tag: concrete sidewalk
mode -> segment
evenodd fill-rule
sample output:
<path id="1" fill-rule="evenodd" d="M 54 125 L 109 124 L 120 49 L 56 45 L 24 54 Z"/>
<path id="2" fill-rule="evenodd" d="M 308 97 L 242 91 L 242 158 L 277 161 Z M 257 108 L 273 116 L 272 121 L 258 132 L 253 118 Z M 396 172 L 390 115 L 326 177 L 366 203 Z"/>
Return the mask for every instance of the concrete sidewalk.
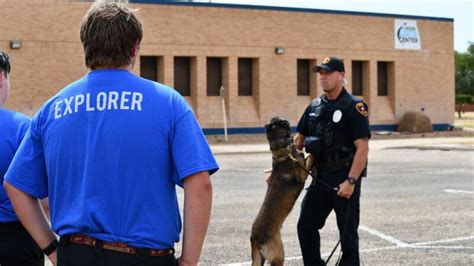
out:
<path id="1" fill-rule="evenodd" d="M 474 151 L 474 136 L 467 137 L 450 137 L 428 138 L 391 139 L 383 139 L 371 140 L 369 143 L 369 148 L 373 150 L 401 148 L 410 149 L 425 149 L 448 150 L 459 150 Z M 228 154 L 251 153 L 265 153 L 269 152 L 269 147 L 268 143 L 259 143 L 255 144 L 214 144 L 210 146 L 214 154 Z"/>

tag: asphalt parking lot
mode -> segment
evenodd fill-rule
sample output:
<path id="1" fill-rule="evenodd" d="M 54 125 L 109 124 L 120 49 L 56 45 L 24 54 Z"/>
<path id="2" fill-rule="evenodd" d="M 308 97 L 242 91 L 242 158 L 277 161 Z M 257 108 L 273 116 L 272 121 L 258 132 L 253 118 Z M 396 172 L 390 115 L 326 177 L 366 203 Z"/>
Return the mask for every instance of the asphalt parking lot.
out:
<path id="1" fill-rule="evenodd" d="M 462 143 L 457 149 L 429 148 L 418 149 L 413 147 L 372 149 L 369 156 L 369 177 L 363 180 L 361 202 L 361 219 L 359 231 L 360 239 L 361 259 L 362 265 L 473 265 L 474 259 L 474 153 L 472 149 L 462 149 Z M 248 265 L 251 259 L 249 240 L 251 225 L 258 211 L 266 189 L 264 169 L 271 167 L 271 153 L 241 153 L 216 155 L 222 169 L 213 177 L 214 193 L 213 213 L 200 265 Z M 286 265 L 303 265 L 301 258 L 296 231 L 296 225 L 303 193 L 282 228 L 282 234 L 286 256 Z M 332 213 L 321 233 L 323 254 L 328 255 L 338 239 L 334 216 Z M 336 263 L 338 251 L 329 264 Z"/>
<path id="2" fill-rule="evenodd" d="M 363 180 L 361 202 L 361 218 L 359 230 L 362 265 L 474 265 L 474 138 L 470 138 L 415 140 L 387 140 L 371 142 L 368 177 Z M 263 170 L 271 167 L 271 156 L 266 145 L 255 146 L 212 147 L 221 166 L 220 171 L 213 176 L 214 198 L 212 216 L 200 265 L 250 265 L 250 231 L 252 223 L 259 209 L 266 190 L 265 177 Z M 285 248 L 286 265 L 303 265 L 296 232 L 296 225 L 303 192 L 282 228 L 282 236 Z M 334 215 L 331 213 L 321 233 L 323 255 L 327 256 L 337 242 L 338 234 Z M 328 265 L 335 265 L 339 252 L 338 250 Z M 182 205 L 183 195 L 182 190 L 178 188 L 178 194 Z M 181 243 L 176 246 L 179 256 Z"/>

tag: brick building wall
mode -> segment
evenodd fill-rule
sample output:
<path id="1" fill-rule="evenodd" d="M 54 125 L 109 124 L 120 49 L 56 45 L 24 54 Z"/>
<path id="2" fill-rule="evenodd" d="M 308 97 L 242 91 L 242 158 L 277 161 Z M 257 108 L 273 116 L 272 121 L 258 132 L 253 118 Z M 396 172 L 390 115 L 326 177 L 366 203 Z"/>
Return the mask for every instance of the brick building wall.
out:
<path id="1" fill-rule="evenodd" d="M 228 125 L 239 133 L 252 128 L 260 128 L 272 117 L 277 115 L 289 119 L 294 127 L 308 103 L 321 92 L 316 74 L 311 74 L 309 96 L 297 96 L 297 59 L 308 59 L 312 67 L 328 55 L 335 55 L 344 60 L 346 67 L 347 90 L 352 91 L 352 61 L 364 61 L 363 97 L 369 105 L 371 124 L 389 128 L 396 124 L 405 112 L 424 110 L 434 123 L 443 127 L 453 122 L 454 98 L 454 68 L 453 21 L 449 19 L 341 12 L 276 8 L 247 8 L 243 6 L 196 4 L 131 4 L 139 10 L 139 15 L 144 27 L 144 36 L 141 46 L 141 56 L 158 56 L 158 78 L 169 86 L 174 87 L 174 56 L 190 56 L 191 82 L 191 95 L 185 97 L 193 108 L 202 126 L 209 129 L 224 127 L 220 96 L 207 96 L 206 61 L 208 57 L 222 57 L 222 78 Z M 0 49 L 6 50 L 12 56 L 11 94 L 6 106 L 32 116 L 44 102 L 63 87 L 86 73 L 79 36 L 80 22 L 91 3 L 54 0 L 0 0 Z M 394 19 L 416 20 L 421 41 L 421 50 L 406 50 L 394 49 Z M 253 92 L 251 96 L 238 96 L 238 58 L 253 58 Z M 387 67 L 389 89 L 387 96 L 377 96 L 377 62 L 389 62 Z M 21 40 L 21 49 L 10 49 L 10 40 Z M 284 47 L 284 54 L 275 54 L 275 47 Z M 140 73 L 140 61 L 133 71 Z"/>

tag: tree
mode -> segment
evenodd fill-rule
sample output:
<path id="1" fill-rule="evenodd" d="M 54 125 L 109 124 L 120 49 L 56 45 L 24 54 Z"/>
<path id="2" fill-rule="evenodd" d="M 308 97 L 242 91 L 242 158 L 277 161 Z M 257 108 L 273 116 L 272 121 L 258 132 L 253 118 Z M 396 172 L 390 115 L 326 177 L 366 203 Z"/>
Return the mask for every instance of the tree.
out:
<path id="1" fill-rule="evenodd" d="M 469 47 L 465 53 L 461 53 L 455 52 L 455 73 L 456 93 L 457 95 L 461 94 L 474 96 L 474 43 L 470 43 Z"/>

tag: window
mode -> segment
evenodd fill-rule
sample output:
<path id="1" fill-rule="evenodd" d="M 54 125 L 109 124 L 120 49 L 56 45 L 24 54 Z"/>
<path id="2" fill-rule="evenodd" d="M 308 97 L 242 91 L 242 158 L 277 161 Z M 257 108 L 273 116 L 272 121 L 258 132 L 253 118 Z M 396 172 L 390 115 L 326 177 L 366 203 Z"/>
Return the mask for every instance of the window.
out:
<path id="1" fill-rule="evenodd" d="M 254 61 L 250 58 L 239 58 L 238 61 L 238 95 L 241 96 L 251 96 L 252 94 L 252 84 L 253 74 L 252 61 Z"/>
<path id="2" fill-rule="evenodd" d="M 297 95 L 302 96 L 306 96 L 310 95 L 310 60 L 302 59 L 298 59 L 297 62 Z"/>
<path id="3" fill-rule="evenodd" d="M 377 62 L 377 75 L 378 79 L 377 84 L 377 95 L 380 96 L 387 96 L 388 94 L 388 63 L 386 62 Z"/>
<path id="4" fill-rule="evenodd" d="M 219 96 L 220 94 L 220 89 L 222 85 L 222 58 L 214 57 L 208 57 L 207 60 L 207 96 Z"/>
<path id="5" fill-rule="evenodd" d="M 190 96 L 191 94 L 190 85 L 191 77 L 190 60 L 191 62 L 190 57 L 175 57 L 174 60 L 174 88 L 183 96 Z"/>
<path id="6" fill-rule="evenodd" d="M 158 82 L 158 57 L 156 56 L 141 56 L 140 59 L 140 76 L 147 79 Z"/>
<path id="7" fill-rule="evenodd" d="M 364 81 L 363 72 L 363 61 L 352 61 L 352 93 L 353 95 L 362 96 L 363 94 L 363 79 Z"/>

